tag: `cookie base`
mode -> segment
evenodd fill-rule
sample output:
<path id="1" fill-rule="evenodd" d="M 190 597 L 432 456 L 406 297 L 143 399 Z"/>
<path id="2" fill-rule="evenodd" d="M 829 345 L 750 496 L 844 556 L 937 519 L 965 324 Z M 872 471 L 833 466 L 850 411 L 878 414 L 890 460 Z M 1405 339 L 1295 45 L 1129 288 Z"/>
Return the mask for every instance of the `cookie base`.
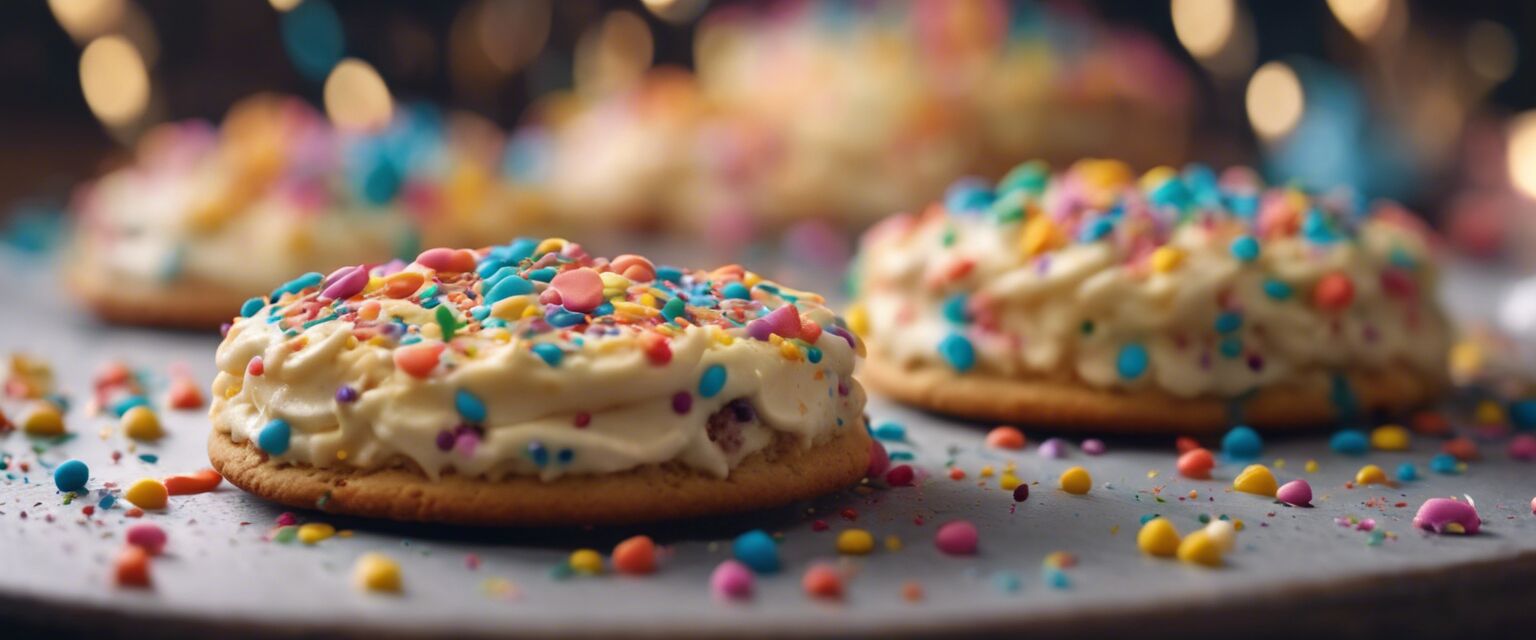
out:
<path id="1" fill-rule="evenodd" d="M 1005 422 L 1101 433 L 1194 435 L 1223 433 L 1236 423 L 1270 430 L 1307 429 L 1337 423 L 1341 417 L 1328 386 L 1264 388 L 1240 402 L 1210 398 L 1182 398 L 1154 391 L 1101 390 L 1062 380 L 1012 378 L 973 373 L 959 374 L 946 368 L 930 366 L 904 366 L 882 358 L 871 350 L 857 375 L 869 388 L 907 404 L 940 413 L 980 421 Z M 1432 403 L 1447 387 L 1447 382 L 1413 375 L 1398 368 L 1371 372 L 1354 372 L 1347 376 L 1361 416 L 1396 414 Z"/>
<path id="2" fill-rule="evenodd" d="M 195 330 L 215 329 L 238 315 L 242 304 L 250 296 L 241 296 L 225 288 L 200 283 L 177 283 L 163 287 L 115 286 L 87 272 L 88 267 L 76 267 L 65 270 L 64 278 L 68 289 L 95 315 L 104 321 L 116 324 Z"/>
<path id="3" fill-rule="evenodd" d="M 229 482 L 255 495 L 285 505 L 334 513 L 408 521 L 479 525 L 561 526 L 629 524 L 727 514 L 775 507 L 823 495 L 854 484 L 864 477 L 869 463 L 870 439 L 862 425 L 849 425 L 827 442 L 803 450 L 792 436 L 782 436 L 764 450 L 747 457 L 722 480 L 679 464 L 649 465 L 615 474 L 568 476 L 546 482 L 534 477 L 519 476 L 498 480 L 451 475 L 433 481 L 414 468 L 391 468 L 372 470 L 335 469 L 276 463 L 250 443 L 235 443 L 225 431 L 213 430 L 208 445 L 211 463 Z"/>

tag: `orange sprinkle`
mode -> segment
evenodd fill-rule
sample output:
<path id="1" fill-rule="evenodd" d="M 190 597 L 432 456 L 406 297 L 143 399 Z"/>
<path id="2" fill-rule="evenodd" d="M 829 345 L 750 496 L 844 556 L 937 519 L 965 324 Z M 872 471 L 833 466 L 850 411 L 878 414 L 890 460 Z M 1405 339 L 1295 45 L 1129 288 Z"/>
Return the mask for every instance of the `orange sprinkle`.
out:
<path id="1" fill-rule="evenodd" d="M 998 426 L 990 431 L 986 437 L 986 444 L 990 447 L 1002 449 L 1016 450 L 1023 449 L 1026 443 L 1026 438 L 1020 430 L 1011 426 Z"/>
<path id="2" fill-rule="evenodd" d="M 427 377 L 435 368 L 446 345 L 440 342 L 422 343 L 399 348 L 394 351 L 394 362 L 395 366 L 413 377 L 422 378 Z"/>
<path id="3" fill-rule="evenodd" d="M 953 480 L 963 480 L 966 476 L 966 472 L 958 467 L 952 467 L 949 471 L 949 477 Z"/>
<path id="4" fill-rule="evenodd" d="M 124 548 L 117 558 L 114 569 L 115 581 L 119 586 L 141 588 L 148 588 L 151 584 L 149 566 L 150 554 L 142 547 L 130 545 Z"/>
<path id="5" fill-rule="evenodd" d="M 621 542 L 615 547 L 612 556 L 612 563 L 615 570 L 622 574 L 640 575 L 652 573 L 656 570 L 655 546 L 653 541 L 647 536 L 641 535 L 632 537 Z"/>
<path id="6" fill-rule="evenodd" d="M 841 599 L 843 591 L 842 576 L 832 567 L 825 564 L 815 564 L 807 569 L 802 580 L 802 586 L 807 595 L 814 598 L 827 599 Z"/>
<path id="7" fill-rule="evenodd" d="M 167 477 L 164 483 L 170 495 L 190 495 L 208 492 L 217 488 L 222 481 L 222 476 L 215 470 L 209 468 L 188 474 L 179 474 Z"/>

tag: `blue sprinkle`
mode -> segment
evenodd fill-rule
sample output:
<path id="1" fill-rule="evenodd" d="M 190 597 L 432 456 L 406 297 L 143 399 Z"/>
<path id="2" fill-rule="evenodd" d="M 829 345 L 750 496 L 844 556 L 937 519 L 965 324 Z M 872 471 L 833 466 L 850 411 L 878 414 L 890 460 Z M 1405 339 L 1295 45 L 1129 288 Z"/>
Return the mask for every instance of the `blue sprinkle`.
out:
<path id="1" fill-rule="evenodd" d="M 735 558 L 759 574 L 771 574 L 780 570 L 780 560 L 777 544 L 770 535 L 758 528 L 738 536 L 732 543 L 732 551 Z"/>
<path id="2" fill-rule="evenodd" d="M 1229 358 L 1235 358 L 1241 355 L 1243 350 L 1242 342 L 1239 338 L 1230 336 L 1221 339 L 1218 345 L 1219 353 L 1223 356 Z"/>
<path id="3" fill-rule="evenodd" d="M 527 445 L 528 453 L 532 460 L 537 466 L 542 467 L 546 466 L 549 461 L 549 453 L 547 448 L 540 442 L 532 442 Z"/>
<path id="4" fill-rule="evenodd" d="M 541 343 L 531 346 L 533 353 L 541 358 L 550 366 L 559 366 L 563 359 L 564 353 L 557 345 L 550 343 Z"/>
<path id="5" fill-rule="evenodd" d="M 967 310 L 968 295 L 961 293 L 952 295 L 945 299 L 942 305 L 942 314 L 948 321 L 957 324 L 967 324 L 970 320 Z"/>
<path id="6" fill-rule="evenodd" d="M 546 315 L 546 321 L 552 326 L 561 328 L 579 325 L 586 321 L 585 315 L 581 313 L 568 311 L 563 309 L 557 309 Z"/>
<path id="7" fill-rule="evenodd" d="M 500 318 L 490 318 L 482 322 L 482 327 L 487 328 L 502 328 L 506 327 L 506 321 Z"/>
<path id="8" fill-rule="evenodd" d="M 1228 199 L 1227 206 L 1232 213 L 1238 217 L 1251 219 L 1257 214 L 1259 207 L 1259 198 L 1255 195 L 1235 195 Z"/>
<path id="9" fill-rule="evenodd" d="M 1330 440 L 1330 448 L 1337 453 L 1354 456 L 1364 455 L 1369 449 L 1369 438 L 1363 431 L 1352 429 L 1346 429 L 1335 433 Z"/>
<path id="10" fill-rule="evenodd" d="M 809 346 L 806 349 L 806 356 L 808 361 L 813 364 L 819 363 L 823 357 L 823 352 L 819 347 Z"/>
<path id="11" fill-rule="evenodd" d="M 1216 331 L 1220 333 L 1230 333 L 1239 330 L 1243 323 L 1243 318 L 1241 314 L 1237 312 L 1229 311 L 1218 315 L 1215 324 Z"/>
<path id="12" fill-rule="evenodd" d="M 500 278 L 484 296 L 486 304 L 491 304 L 509 297 L 534 293 L 535 287 L 530 281 L 515 275 L 507 275 Z"/>
<path id="13" fill-rule="evenodd" d="M 701 376 L 698 385 L 698 394 L 704 398 L 711 398 L 718 394 L 723 388 L 727 379 L 727 370 L 721 364 L 715 364 L 708 367 Z"/>
<path id="14" fill-rule="evenodd" d="M 244 302 L 241 307 L 240 313 L 242 317 L 252 317 L 265 306 L 265 299 L 261 297 L 252 297 Z"/>
<path id="15" fill-rule="evenodd" d="M 751 296 L 750 290 L 747 286 L 740 282 L 731 282 L 722 287 L 722 295 L 727 299 L 750 300 Z"/>
<path id="16" fill-rule="evenodd" d="M 562 448 L 557 455 L 557 462 L 563 465 L 568 464 L 574 459 L 575 451 L 569 448 Z"/>
<path id="17" fill-rule="evenodd" d="M 661 315 L 669 321 L 676 320 L 677 318 L 686 316 L 686 303 L 680 298 L 674 297 L 666 302 L 661 310 Z"/>
<path id="18" fill-rule="evenodd" d="M 306 288 L 317 286 L 323 281 L 324 276 L 317 272 L 309 272 L 285 283 L 273 291 L 269 298 L 275 301 L 285 293 L 296 293 Z"/>
<path id="19" fill-rule="evenodd" d="M 141 454 L 137 457 L 142 461 L 149 464 L 154 464 L 158 463 L 159 457 L 158 455 L 149 453 L 144 453 L 146 454 Z"/>
<path id="20" fill-rule="evenodd" d="M 98 509 L 104 510 L 111 509 L 115 504 L 117 500 L 116 496 L 111 494 L 107 494 L 100 499 L 97 504 Z"/>
<path id="21" fill-rule="evenodd" d="M 548 282 L 552 280 L 554 276 L 558 273 L 556 269 L 552 267 L 545 267 L 527 272 L 527 278 L 531 280 L 543 282 Z"/>
<path id="22" fill-rule="evenodd" d="M 1511 403 L 1508 408 L 1508 417 L 1515 428 L 1523 430 L 1536 429 L 1536 399 L 1523 399 Z"/>
<path id="23" fill-rule="evenodd" d="M 273 419 L 260 430 L 257 436 L 257 446 L 262 450 L 272 455 L 281 455 L 287 452 L 290 447 L 292 431 L 290 425 L 282 419 Z"/>
<path id="24" fill-rule="evenodd" d="M 1443 453 L 1437 455 L 1432 458 L 1429 464 L 1431 470 L 1441 474 L 1450 475 L 1460 474 L 1459 464 L 1456 458 L 1449 454 Z"/>
<path id="25" fill-rule="evenodd" d="M 1221 447 L 1224 456 L 1233 460 L 1254 460 L 1262 455 L 1263 445 L 1262 439 L 1256 431 L 1245 425 L 1240 425 L 1235 427 L 1223 436 Z"/>
<path id="26" fill-rule="evenodd" d="M 484 321 L 489 315 L 492 309 L 488 306 L 482 305 L 478 305 L 470 309 L 470 315 L 477 321 Z"/>
<path id="27" fill-rule="evenodd" d="M 1157 186 L 1148 196 L 1149 200 L 1154 204 L 1166 206 L 1182 207 L 1189 201 L 1190 193 L 1181 180 L 1175 179 L 1170 179 Z"/>
<path id="28" fill-rule="evenodd" d="M 1230 250 L 1234 257 L 1243 262 L 1251 262 L 1255 260 L 1259 257 L 1261 250 L 1261 246 L 1257 239 L 1249 235 L 1242 235 L 1237 238 L 1231 243 Z"/>
<path id="29" fill-rule="evenodd" d="M 1279 280 L 1270 279 L 1263 282 L 1263 288 L 1266 295 L 1270 298 L 1277 301 L 1289 299 L 1292 295 L 1293 291 L 1291 286 Z"/>
<path id="30" fill-rule="evenodd" d="M 1001 592 L 1011 594 L 1020 591 L 1022 587 L 1022 579 L 1019 574 L 1011 571 L 1000 571 L 993 576 L 993 585 Z"/>
<path id="31" fill-rule="evenodd" d="M 606 316 L 614 314 L 614 305 L 609 301 L 605 301 L 596 307 L 589 313 L 594 316 Z"/>
<path id="32" fill-rule="evenodd" d="M 888 453 L 889 459 L 895 461 L 910 461 L 915 459 L 915 454 L 909 451 L 893 451 Z"/>
<path id="33" fill-rule="evenodd" d="M 1084 242 L 1094 242 L 1102 239 L 1106 237 L 1113 231 L 1115 224 L 1115 220 L 1108 217 L 1101 217 L 1094 220 L 1081 231 L 1081 240 Z"/>
<path id="34" fill-rule="evenodd" d="M 538 247 L 539 241 L 531 238 L 520 238 L 508 245 L 503 255 L 509 261 L 515 263 L 531 257 Z"/>
<path id="35" fill-rule="evenodd" d="M 421 342 L 424 339 L 418 334 L 407 334 L 398 341 L 401 346 L 407 346 Z"/>
<path id="36" fill-rule="evenodd" d="M 467 389 L 458 389 L 455 395 L 455 407 L 460 416 L 469 423 L 483 423 L 486 417 L 486 409 L 484 403 L 475 395 Z"/>
<path id="37" fill-rule="evenodd" d="M 508 263 L 504 260 L 496 258 L 493 250 L 493 254 L 481 261 L 476 267 L 476 274 L 485 281 L 489 280 L 503 269 L 510 269 Z M 482 286 L 493 286 L 493 284 L 485 284 Z"/>
<path id="38" fill-rule="evenodd" d="M 403 184 L 403 178 L 400 172 L 388 158 L 380 157 L 375 160 L 362 177 L 359 194 L 366 203 L 374 205 L 384 205 L 393 200 L 399 192 Z"/>
<path id="39" fill-rule="evenodd" d="M 872 434 L 875 438 L 886 441 L 905 441 L 906 437 L 906 430 L 904 426 L 898 423 L 891 422 L 887 422 L 879 425 L 873 429 Z"/>
<path id="40" fill-rule="evenodd" d="M 1329 244 L 1339 240 L 1339 236 L 1331 226 L 1321 210 L 1313 208 L 1307 214 L 1303 221 L 1301 231 L 1303 236 L 1315 244 Z"/>
<path id="41" fill-rule="evenodd" d="M 1149 365 L 1149 354 L 1141 344 L 1131 343 L 1122 347 L 1117 358 L 1117 369 L 1120 376 L 1128 380 L 1136 379 L 1145 373 Z"/>
<path id="42" fill-rule="evenodd" d="M 140 395 L 133 395 L 121 399 L 114 403 L 111 408 L 112 413 L 117 417 L 121 417 L 131 409 L 135 407 L 143 406 L 147 407 L 151 406 L 149 399 Z"/>
<path id="43" fill-rule="evenodd" d="M 1046 570 L 1044 574 L 1045 582 L 1052 588 L 1060 590 L 1064 590 L 1070 588 L 1070 581 L 1066 573 L 1058 569 L 1052 568 Z"/>
<path id="44" fill-rule="evenodd" d="M 1396 476 L 1399 481 L 1406 482 L 1416 481 L 1419 477 L 1418 470 L 1414 464 L 1410 462 L 1404 462 L 1397 467 Z"/>
<path id="45" fill-rule="evenodd" d="M 944 338 L 940 343 L 938 349 L 941 356 L 952 368 L 961 373 L 965 373 L 973 368 L 975 364 L 975 351 L 971 342 L 963 336 L 959 334 L 952 333 Z"/>
<path id="46" fill-rule="evenodd" d="M 668 266 L 658 266 L 656 269 L 656 275 L 658 279 L 680 285 L 683 273 L 682 270 L 676 267 Z"/>
<path id="47" fill-rule="evenodd" d="M 1159 517 L 1159 514 L 1143 514 L 1139 519 L 1140 524 L 1144 525 L 1148 522 Z"/>
<path id="48" fill-rule="evenodd" d="M 986 210 L 992 204 L 996 197 L 994 193 L 985 187 L 985 183 L 979 179 L 972 178 L 958 180 L 948 189 L 945 195 L 945 207 L 951 213 L 956 214 L 977 212 Z"/>
<path id="49" fill-rule="evenodd" d="M 89 479 L 89 470 L 87 465 L 78 459 L 69 459 L 54 468 L 53 481 L 60 492 L 79 492 L 84 489 Z"/>

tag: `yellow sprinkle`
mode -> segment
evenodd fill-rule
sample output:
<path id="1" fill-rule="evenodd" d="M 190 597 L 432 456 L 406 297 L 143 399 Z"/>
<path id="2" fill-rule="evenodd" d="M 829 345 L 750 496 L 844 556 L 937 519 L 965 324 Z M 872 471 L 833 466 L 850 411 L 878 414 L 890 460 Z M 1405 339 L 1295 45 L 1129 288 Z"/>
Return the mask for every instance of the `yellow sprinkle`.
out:
<path id="1" fill-rule="evenodd" d="M 1211 567 L 1217 567 L 1222 565 L 1222 551 L 1218 543 L 1212 540 L 1207 532 L 1203 530 L 1198 530 L 1187 535 L 1177 547 L 1176 555 L 1179 560 L 1188 563 Z"/>
<path id="2" fill-rule="evenodd" d="M 1087 494 L 1091 488 L 1092 482 L 1091 476 L 1087 470 L 1080 466 L 1075 466 L 1063 472 L 1059 479 L 1060 488 L 1068 493 L 1079 495 Z"/>
<path id="3" fill-rule="evenodd" d="M 844 317 L 850 330 L 860 337 L 867 337 L 869 329 L 867 312 L 862 304 L 856 303 L 849 306 L 845 312 Z"/>
<path id="4" fill-rule="evenodd" d="M 125 435 L 130 438 L 142 441 L 156 441 L 164 435 L 160 422 L 152 409 L 146 406 L 134 406 L 124 413 L 120 421 L 121 426 Z"/>
<path id="5" fill-rule="evenodd" d="M 1269 468 L 1259 464 L 1248 465 L 1234 480 L 1233 486 L 1236 491 L 1253 494 L 1274 497 L 1277 490 L 1277 482 Z"/>
<path id="6" fill-rule="evenodd" d="M 1038 216 L 1032 218 L 1025 223 L 1020 239 L 1019 250 L 1024 257 L 1031 258 L 1051 250 L 1064 243 L 1064 239 L 1057 225 L 1048 216 Z"/>
<path id="7" fill-rule="evenodd" d="M 1180 535 L 1175 526 L 1166 518 L 1158 517 L 1147 521 L 1141 528 L 1137 536 L 1137 546 L 1146 555 L 1158 557 L 1174 557 L 1180 546 Z"/>
<path id="8" fill-rule="evenodd" d="M 524 318 L 535 318 L 543 316 L 543 311 L 538 305 L 531 305 L 524 309 L 521 315 Z"/>
<path id="9" fill-rule="evenodd" d="M 1213 519 L 1205 526 L 1203 530 L 1213 543 L 1214 542 L 1223 553 L 1231 551 L 1235 546 L 1238 527 L 1234 522 L 1220 519 Z"/>
<path id="10" fill-rule="evenodd" d="M 493 303 L 491 307 L 491 315 L 505 320 L 518 320 L 529 307 L 534 305 L 536 297 L 530 294 L 507 297 Z"/>
<path id="11" fill-rule="evenodd" d="M 754 286 L 763 281 L 762 277 L 754 272 L 750 271 L 745 271 L 742 277 L 742 283 L 749 288 Z"/>
<path id="12" fill-rule="evenodd" d="M 1362 467 L 1357 473 L 1355 477 L 1355 484 L 1363 486 L 1377 484 L 1387 484 L 1387 478 L 1383 470 L 1378 465 L 1367 465 Z"/>
<path id="13" fill-rule="evenodd" d="M 1275 470 L 1281 470 L 1285 469 L 1286 465 L 1286 459 L 1276 459 L 1272 465 Z"/>
<path id="14" fill-rule="evenodd" d="M 1318 463 L 1314 460 L 1309 460 L 1305 463 L 1304 468 L 1305 472 L 1310 473 L 1314 473 L 1318 471 L 1319 467 Z"/>
<path id="15" fill-rule="evenodd" d="M 1143 174 L 1138 183 L 1139 188 L 1145 192 L 1151 192 L 1164 183 L 1178 177 L 1178 172 L 1171 167 L 1164 165 L 1152 169 Z"/>
<path id="16" fill-rule="evenodd" d="M 1021 484 L 1021 480 L 1015 475 L 1013 473 L 1005 472 L 999 477 L 999 488 L 1006 491 L 1011 491 Z"/>
<path id="17" fill-rule="evenodd" d="M 600 278 L 605 292 L 610 289 L 628 290 L 632 283 L 628 278 L 618 273 L 609 271 L 600 273 Z"/>
<path id="18" fill-rule="evenodd" d="M 346 460 L 350 454 L 344 449 L 340 449 L 336 451 L 335 457 L 339 460 Z"/>
<path id="19" fill-rule="evenodd" d="M 865 555 L 871 552 L 874 546 L 874 538 L 868 531 L 860 529 L 849 529 L 840 533 L 836 541 L 836 547 L 838 552 L 845 555 Z"/>
<path id="20" fill-rule="evenodd" d="M 35 436 L 57 436 L 66 433 L 62 415 L 58 408 L 48 402 L 39 402 L 22 420 L 23 429 L 27 434 Z"/>
<path id="21" fill-rule="evenodd" d="M 353 573 L 354 583 L 359 590 L 375 592 L 398 593 L 402 587 L 400 567 L 393 559 L 381 553 L 371 552 L 359 557 L 354 566 Z"/>
<path id="22" fill-rule="evenodd" d="M 1370 441 L 1373 448 L 1386 451 L 1404 451 L 1410 449 L 1411 435 L 1407 429 L 1399 425 L 1383 425 L 1371 431 Z"/>
<path id="23" fill-rule="evenodd" d="M 793 343 L 788 341 L 783 341 L 780 346 L 781 355 L 787 360 L 796 361 L 800 360 L 802 356 L 800 349 Z"/>
<path id="24" fill-rule="evenodd" d="M 1233 520 L 1233 525 L 1236 531 L 1244 531 L 1245 527 L 1244 521 L 1239 519 L 1237 520 Z"/>
<path id="25" fill-rule="evenodd" d="M 1477 423 L 1486 425 L 1503 424 L 1506 420 L 1505 413 L 1502 407 L 1499 403 L 1490 400 L 1486 400 L 1479 403 L 1475 409 L 1474 418 Z"/>
<path id="26" fill-rule="evenodd" d="M 1153 270 L 1159 273 L 1168 273 L 1175 270 L 1182 264 L 1184 257 L 1183 251 L 1175 247 L 1169 246 L 1162 246 L 1152 252 L 1150 259 L 1150 263 Z"/>
<path id="27" fill-rule="evenodd" d="M 989 465 L 985 465 L 979 470 L 979 475 L 984 478 L 989 478 L 993 476 L 995 472 L 993 466 Z"/>
<path id="28" fill-rule="evenodd" d="M 150 478 L 143 478 L 130 485 L 122 496 L 134 505 L 147 510 L 156 510 L 165 508 L 168 503 L 168 491 L 163 483 L 156 479 Z"/>
<path id="29" fill-rule="evenodd" d="M 1444 525 L 1444 530 L 1446 533 L 1457 534 L 1465 534 L 1465 530 L 1464 526 L 1456 522 L 1451 522 Z"/>
<path id="30" fill-rule="evenodd" d="M 1154 469 L 1148 471 L 1146 475 L 1148 479 L 1155 479 L 1160 475 L 1160 471 Z"/>
<path id="31" fill-rule="evenodd" d="M 307 523 L 299 526 L 297 533 L 298 540 L 307 545 L 313 545 L 318 543 L 335 535 L 336 531 L 332 525 L 325 523 Z"/>
<path id="32" fill-rule="evenodd" d="M 370 275 L 369 279 L 364 289 L 364 292 L 372 292 L 378 290 L 384 283 L 384 278 L 378 276 Z"/>
<path id="33" fill-rule="evenodd" d="M 899 551 L 903 548 L 903 544 L 900 538 L 894 534 L 892 535 L 887 535 L 884 539 L 884 544 L 887 550 L 892 552 Z"/>
<path id="34" fill-rule="evenodd" d="M 568 563 L 572 570 L 587 575 L 597 575 L 602 573 L 604 568 L 602 555 L 598 551 L 591 549 L 578 549 L 569 556 Z"/>
<path id="35" fill-rule="evenodd" d="M 555 252 L 563 250 L 569 242 L 563 238 L 553 237 L 544 240 L 539 243 L 535 250 L 535 255 L 539 255 L 550 252 Z"/>
<path id="36" fill-rule="evenodd" d="M 241 385 L 230 385 L 225 391 L 225 397 L 230 400 L 240 393 L 241 389 Z"/>
<path id="37" fill-rule="evenodd" d="M 645 293 L 638 299 L 638 304 L 651 308 L 659 308 L 656 297 L 650 293 Z"/>
<path id="38" fill-rule="evenodd" d="M 729 346 L 733 344 L 735 340 L 734 337 L 717 327 L 712 328 L 711 335 L 716 342 L 724 346 Z"/>

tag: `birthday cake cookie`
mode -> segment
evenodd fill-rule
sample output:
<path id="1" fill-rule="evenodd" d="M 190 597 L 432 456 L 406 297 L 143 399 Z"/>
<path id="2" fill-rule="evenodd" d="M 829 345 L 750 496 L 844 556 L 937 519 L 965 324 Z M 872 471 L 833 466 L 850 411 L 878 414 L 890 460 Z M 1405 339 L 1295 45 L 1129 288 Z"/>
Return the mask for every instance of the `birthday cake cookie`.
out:
<path id="1" fill-rule="evenodd" d="M 1138 179 L 1118 161 L 1084 160 L 1055 177 L 1039 162 L 1021 165 L 996 184 L 964 179 L 922 214 L 895 216 L 866 233 L 856 271 L 858 301 L 848 314 L 851 326 L 866 338 L 870 355 L 861 377 L 874 388 L 917 406 L 970 418 L 1132 432 L 1210 432 L 1238 422 L 1273 428 L 1306 426 L 1403 410 L 1431 401 L 1445 385 L 1450 328 L 1437 300 L 1436 275 L 1428 234 L 1412 216 L 1390 204 L 1367 210 L 1351 194 L 1310 194 L 1294 188 L 1265 187 L 1251 170 L 1230 169 L 1219 177 L 1204 167 L 1154 169 Z"/>
<path id="2" fill-rule="evenodd" d="M 246 299 L 268 291 L 293 273 L 326 269 L 336 264 L 384 261 L 395 255 L 413 255 L 424 246 L 503 240 L 531 224 L 538 207 L 498 181 L 504 137 L 493 125 L 466 115 L 444 116 L 429 108 L 404 109 L 385 130 L 351 134 L 333 129 L 318 112 L 296 99 L 257 95 L 234 106 L 219 129 L 200 121 L 164 124 L 141 138 L 133 163 L 77 190 L 72 206 L 77 219 L 65 271 L 70 289 L 97 314 L 110 321 L 196 328 L 213 327 L 232 316 Z"/>
<path id="3" fill-rule="evenodd" d="M 872 444 L 865 427 L 863 391 L 851 374 L 862 344 L 815 294 L 783 288 L 735 265 L 704 272 L 656 265 L 642 256 L 592 257 L 576 244 L 549 238 L 476 250 L 430 249 L 408 264 L 360 265 L 298 277 L 245 307 L 218 349 L 209 452 L 213 464 L 230 482 L 265 499 L 332 512 L 407 520 L 482 524 L 565 525 L 637 522 L 725 513 L 775 506 L 837 490 L 860 480 L 869 468 Z"/>

